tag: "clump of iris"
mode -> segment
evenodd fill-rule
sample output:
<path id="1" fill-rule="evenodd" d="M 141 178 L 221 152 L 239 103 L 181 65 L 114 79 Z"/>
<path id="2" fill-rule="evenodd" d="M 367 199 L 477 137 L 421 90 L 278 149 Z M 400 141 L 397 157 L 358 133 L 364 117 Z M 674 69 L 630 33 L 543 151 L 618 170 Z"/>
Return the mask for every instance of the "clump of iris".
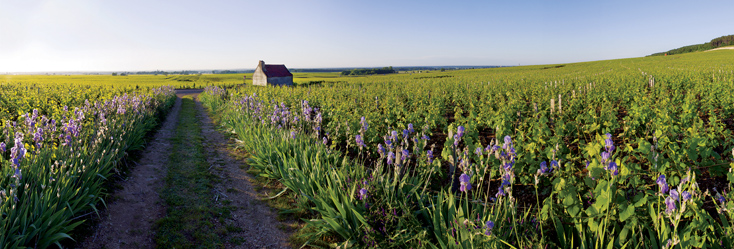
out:
<path id="1" fill-rule="evenodd" d="M 499 154 L 499 158 L 502 162 L 502 167 L 500 168 L 502 177 L 502 181 L 501 185 L 498 190 L 496 197 L 506 196 L 511 191 L 511 187 L 514 182 L 514 171 L 513 167 L 515 162 L 515 156 L 516 156 L 511 137 L 506 135 L 504 138 L 504 144 L 501 146 L 502 150 Z"/>
<path id="2" fill-rule="evenodd" d="M 366 132 L 367 131 L 369 126 L 367 122 L 365 117 L 363 116 L 360 121 L 361 126 L 361 130 Z"/>
<path id="3" fill-rule="evenodd" d="M 673 212 L 677 209 L 677 205 L 676 205 L 680 200 L 681 202 L 679 191 L 674 189 L 669 191 L 670 192 L 669 196 L 665 199 L 666 211 L 667 214 L 671 214 Z M 687 198 L 691 198 L 689 194 Z M 688 192 L 683 192 L 686 193 Z"/>
<path id="4" fill-rule="evenodd" d="M 458 126 L 456 135 L 455 133 L 454 136 L 454 146 L 457 147 L 460 141 L 464 134 L 465 130 L 466 129 L 462 126 Z"/>
<path id="5" fill-rule="evenodd" d="M 365 147 L 366 147 L 366 146 L 363 139 L 361 135 L 356 135 L 355 138 L 357 144 L 359 148 L 360 149 L 361 149 Z"/>
<path id="6" fill-rule="evenodd" d="M 552 166 L 548 167 L 546 162 L 544 161 L 540 163 L 540 167 L 537 172 L 542 175 L 549 174 L 553 172 L 556 169 L 560 168 L 558 162 L 555 160 L 551 160 L 550 165 Z"/>
<path id="7" fill-rule="evenodd" d="M 389 153 L 388 151 L 387 158 L 387 163 L 388 165 L 392 165 L 395 158 L 395 154 L 391 151 Z"/>
<path id="8" fill-rule="evenodd" d="M 605 145 L 605 150 L 601 154 L 602 159 L 601 163 L 605 166 L 605 170 L 611 171 L 612 175 L 613 176 L 617 176 L 619 174 L 618 165 L 612 159 L 611 161 L 611 157 L 615 148 L 612 138 L 612 135 L 609 133 L 606 134 Z"/>

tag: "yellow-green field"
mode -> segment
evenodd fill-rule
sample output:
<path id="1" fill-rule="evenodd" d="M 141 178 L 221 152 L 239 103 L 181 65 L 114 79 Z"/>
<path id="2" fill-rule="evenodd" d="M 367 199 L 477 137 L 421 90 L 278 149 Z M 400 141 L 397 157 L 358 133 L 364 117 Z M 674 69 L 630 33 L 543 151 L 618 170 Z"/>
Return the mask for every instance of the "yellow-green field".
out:
<path id="1" fill-rule="evenodd" d="M 367 76 L 342 76 L 338 73 L 294 73 L 295 87 L 252 87 L 252 74 L 156 75 L 103 76 L 99 75 L 0 75 L 0 243 L 4 248 L 27 247 L 46 248 L 66 239 L 82 221 L 76 217 L 93 213 L 105 194 L 106 180 L 120 170 L 122 159 L 128 152 L 143 149 L 146 136 L 175 102 L 174 88 L 209 88 L 199 98 L 238 138 L 248 155 L 252 173 L 284 189 L 272 198 L 293 198 L 281 201 L 290 205 L 284 213 L 296 214 L 308 223 L 299 245 L 392 248 L 507 248 L 510 244 L 524 249 L 548 245 L 555 248 L 660 248 L 669 241 L 683 248 L 729 248 L 734 242 L 734 172 L 734 49 L 685 54 L 577 63 L 449 71 L 429 71 Z M 193 100 L 187 100 L 188 122 L 193 124 Z"/>
<path id="2" fill-rule="evenodd" d="M 729 248 L 734 244 L 734 101 L 734 50 L 719 50 L 676 55 L 536 66 L 332 78 L 308 87 L 270 87 L 210 88 L 201 95 L 202 102 L 221 116 L 222 122 L 235 133 L 250 158 L 251 171 L 268 180 L 285 186 L 284 202 L 294 203 L 286 212 L 303 214 L 309 228 L 300 230 L 306 242 L 320 246 L 372 248 Z"/>

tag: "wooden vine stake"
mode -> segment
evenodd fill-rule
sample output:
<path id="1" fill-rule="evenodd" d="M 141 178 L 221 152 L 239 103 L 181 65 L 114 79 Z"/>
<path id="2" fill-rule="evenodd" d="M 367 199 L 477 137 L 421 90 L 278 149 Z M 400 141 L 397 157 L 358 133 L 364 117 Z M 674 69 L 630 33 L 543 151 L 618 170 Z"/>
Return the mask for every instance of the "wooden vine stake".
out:
<path id="1" fill-rule="evenodd" d="M 559 94 L 558 97 L 558 104 L 559 114 L 562 114 L 562 100 L 561 96 L 563 95 Z"/>

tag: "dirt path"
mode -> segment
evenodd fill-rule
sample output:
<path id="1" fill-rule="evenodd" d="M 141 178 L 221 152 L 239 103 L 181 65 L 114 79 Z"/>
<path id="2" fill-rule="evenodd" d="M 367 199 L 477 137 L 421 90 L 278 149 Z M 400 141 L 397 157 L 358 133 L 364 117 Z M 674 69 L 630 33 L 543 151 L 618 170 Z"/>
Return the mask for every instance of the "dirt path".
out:
<path id="1" fill-rule="evenodd" d="M 713 51 L 718 50 L 723 50 L 727 49 L 730 50 L 734 50 L 734 46 L 727 46 L 725 47 L 721 47 L 708 50 L 704 51 L 705 52 Z"/>
<path id="2" fill-rule="evenodd" d="M 157 132 L 146 148 L 137 165 L 131 171 L 128 177 L 121 183 L 122 188 L 114 193 L 113 201 L 107 202 L 107 209 L 103 211 L 96 232 L 80 244 L 80 248 L 105 248 L 109 249 L 126 248 L 153 248 L 155 244 L 152 231 L 155 221 L 162 217 L 165 211 L 157 191 L 162 186 L 166 172 L 165 166 L 168 160 L 168 153 L 171 147 L 170 140 L 174 133 L 181 105 L 181 99 L 177 98 L 174 106 Z"/>
<path id="3" fill-rule="evenodd" d="M 137 165 L 132 169 L 127 178 L 121 182 L 122 189 L 116 191 L 101 215 L 100 221 L 95 232 L 77 245 L 81 248 L 155 248 L 156 221 L 166 216 L 165 203 L 159 194 L 166 181 L 167 165 L 174 147 L 171 142 L 176 133 L 180 118 L 182 95 L 192 95 L 195 100 L 200 90 L 177 91 L 178 98 L 173 108 L 156 134 L 147 146 Z M 244 161 L 234 158 L 230 139 L 217 130 L 201 104 L 196 100 L 196 117 L 200 123 L 204 152 L 211 173 L 221 179 L 212 185 L 212 196 L 215 200 L 215 205 L 232 211 L 225 219 L 219 219 L 219 227 L 226 227 L 227 231 L 221 239 L 225 248 L 291 248 L 287 241 L 288 235 L 278 228 L 283 225 L 276 219 L 276 213 L 259 199 L 261 198 L 250 183 L 251 176 L 245 172 Z"/>
<path id="4" fill-rule="evenodd" d="M 250 182 L 251 176 L 246 173 L 246 167 L 242 161 L 232 157 L 232 141 L 216 130 L 210 118 L 206 113 L 205 108 L 197 100 L 197 106 L 202 133 L 205 139 L 204 147 L 208 155 L 208 163 L 214 167 L 213 173 L 223 180 L 214 187 L 219 196 L 218 205 L 225 203 L 238 208 L 232 209 L 231 218 L 225 221 L 226 225 L 232 225 L 243 229 L 239 231 L 231 232 L 227 235 L 232 238 L 243 238 L 242 245 L 230 245 L 226 248 L 290 248 L 287 241 L 288 235 L 278 228 L 281 223 L 275 218 L 276 214 L 265 204 L 259 200 L 261 198 Z"/>

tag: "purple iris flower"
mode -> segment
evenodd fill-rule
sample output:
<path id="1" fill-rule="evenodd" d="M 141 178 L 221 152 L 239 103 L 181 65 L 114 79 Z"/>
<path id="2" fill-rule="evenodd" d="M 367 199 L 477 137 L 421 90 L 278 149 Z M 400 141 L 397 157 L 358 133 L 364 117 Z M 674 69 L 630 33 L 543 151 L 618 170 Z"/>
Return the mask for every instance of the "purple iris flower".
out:
<path id="1" fill-rule="evenodd" d="M 602 162 L 602 164 L 606 164 L 609 161 L 610 155 L 608 152 L 601 152 Z"/>
<path id="2" fill-rule="evenodd" d="M 509 172 L 510 171 L 511 171 L 514 164 L 514 161 L 508 161 L 507 163 L 503 164 L 503 166 L 504 170 Z"/>
<path id="3" fill-rule="evenodd" d="M 617 176 L 619 173 L 618 167 L 616 163 L 614 162 L 610 162 L 608 168 L 609 171 L 611 171 L 613 176 Z"/>
<path id="4" fill-rule="evenodd" d="M 291 131 L 290 134 L 292 139 L 295 139 L 296 137 L 296 132 L 295 131 Z"/>
<path id="5" fill-rule="evenodd" d="M 386 151 L 384 147 L 383 148 L 382 144 L 378 144 L 378 152 L 382 158 L 383 155 L 384 156 L 385 151 Z"/>
<path id="6" fill-rule="evenodd" d="M 408 129 L 407 129 L 409 133 L 414 133 L 415 131 L 412 123 L 409 123 L 408 125 Z"/>
<path id="7" fill-rule="evenodd" d="M 513 146 L 512 145 L 512 141 L 510 136 L 508 135 L 504 137 L 504 142 L 502 146 L 502 149 L 506 150 L 512 154 L 515 154 L 515 151 Z"/>
<path id="8" fill-rule="evenodd" d="M 401 157 L 401 161 L 404 163 L 409 155 L 409 151 L 407 149 L 403 149 L 405 150 L 402 150 Z"/>
<path id="9" fill-rule="evenodd" d="M 34 142 L 39 143 L 42 141 L 43 141 L 43 130 L 42 128 L 38 128 L 36 133 L 34 135 Z"/>
<path id="10" fill-rule="evenodd" d="M 503 186 L 507 186 L 511 185 L 512 178 L 513 178 L 511 174 L 507 173 L 502 176 L 503 181 L 502 184 Z"/>
<path id="11" fill-rule="evenodd" d="M 551 166 L 551 171 L 557 169 L 561 168 L 560 167 L 558 161 L 554 160 L 551 160 L 550 164 Z"/>
<path id="12" fill-rule="evenodd" d="M 362 139 L 361 135 L 356 135 L 355 138 L 357 145 L 361 148 L 362 148 L 366 146 L 363 139 Z"/>
<path id="13" fill-rule="evenodd" d="M 671 214 L 672 212 L 676 210 L 676 201 L 670 196 L 666 198 L 665 203 L 667 207 L 666 208 L 666 212 L 667 214 Z"/>
<path id="14" fill-rule="evenodd" d="M 323 137 L 322 142 L 324 145 L 327 145 L 328 141 L 329 140 L 325 137 Z"/>
<path id="15" fill-rule="evenodd" d="M 406 128 L 403 132 L 403 138 L 405 138 L 409 137 L 409 132 Z"/>
<path id="16" fill-rule="evenodd" d="M 683 191 L 681 195 L 683 199 L 683 201 L 687 201 L 691 199 L 691 194 L 687 191 Z"/>
<path id="17" fill-rule="evenodd" d="M 491 232 L 494 226 L 494 222 L 490 221 L 487 221 L 485 225 L 486 232 L 485 230 L 485 235 L 491 235 Z"/>
<path id="18" fill-rule="evenodd" d="M 432 163 L 434 158 L 433 152 L 432 150 L 428 150 L 427 153 L 428 163 Z"/>
<path id="19" fill-rule="evenodd" d="M 726 201 L 723 195 L 719 194 L 718 193 L 716 198 L 722 205 L 725 204 Z"/>
<path id="20" fill-rule="evenodd" d="M 394 153 L 391 151 L 389 152 L 388 153 L 387 160 L 387 164 L 390 165 L 394 164 L 393 163 L 393 161 L 395 157 Z"/>
<path id="21" fill-rule="evenodd" d="M 660 186 L 661 188 L 661 193 L 663 193 L 663 194 L 668 192 L 669 190 L 669 186 L 666 184 L 664 184 Z"/>
<path id="22" fill-rule="evenodd" d="M 540 172 L 543 174 L 548 174 L 550 172 L 547 166 L 547 163 L 544 161 L 540 163 Z"/>
<path id="23" fill-rule="evenodd" d="M 477 147 L 475 151 L 475 153 L 476 155 L 481 157 L 483 155 L 482 153 L 482 149 L 481 147 Z"/>
<path id="24" fill-rule="evenodd" d="M 362 129 L 366 132 L 369 126 L 364 116 L 362 117 L 361 118 L 360 124 L 362 125 Z"/>
<path id="25" fill-rule="evenodd" d="M 429 136 L 428 136 L 424 134 L 425 135 L 422 135 L 421 139 L 426 140 L 430 140 Z"/>
<path id="26" fill-rule="evenodd" d="M 460 191 L 465 192 L 469 191 L 471 188 L 470 177 L 467 175 L 463 173 L 459 178 L 460 182 Z"/>
<path id="27" fill-rule="evenodd" d="M 6 144 L 4 142 L 0 142 L 0 152 L 4 153 L 6 150 Z"/>
<path id="28" fill-rule="evenodd" d="M 20 168 L 21 167 L 16 167 L 14 173 L 13 177 L 18 178 L 16 179 L 21 180 L 22 178 L 22 174 Z"/>
<path id="29" fill-rule="evenodd" d="M 656 181 L 660 188 L 660 192 L 663 194 L 667 193 L 669 189 L 668 184 L 667 186 L 666 178 L 664 174 L 662 174 Z"/>
<path id="30" fill-rule="evenodd" d="M 672 197 L 675 201 L 679 201 L 679 194 L 677 190 L 673 189 L 674 190 L 670 190 L 670 197 Z"/>
<path id="31" fill-rule="evenodd" d="M 359 191 L 359 199 L 362 200 L 366 199 L 367 197 L 368 192 L 367 189 L 363 188 L 362 187 Z"/>
<path id="32" fill-rule="evenodd" d="M 458 126 L 457 131 L 458 138 L 460 138 L 464 135 L 465 129 L 463 126 Z"/>
<path id="33" fill-rule="evenodd" d="M 612 153 L 615 148 L 612 138 L 612 135 L 609 133 L 606 134 L 607 139 L 605 141 L 605 149 L 608 151 L 606 152 Z"/>

